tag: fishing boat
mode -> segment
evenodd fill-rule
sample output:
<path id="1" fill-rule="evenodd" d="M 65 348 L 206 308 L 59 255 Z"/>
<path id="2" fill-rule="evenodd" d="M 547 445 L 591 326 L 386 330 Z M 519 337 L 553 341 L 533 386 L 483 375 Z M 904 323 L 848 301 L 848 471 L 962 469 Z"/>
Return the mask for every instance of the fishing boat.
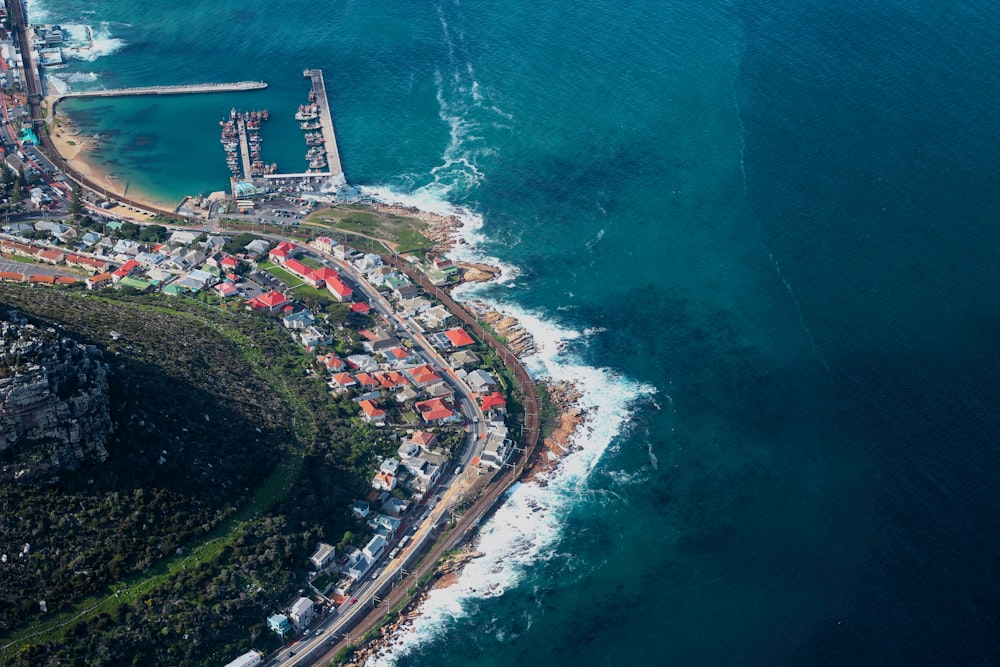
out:
<path id="1" fill-rule="evenodd" d="M 304 121 L 300 123 L 300 129 L 306 131 L 311 131 L 320 129 L 321 125 L 319 121 Z"/>
<path id="2" fill-rule="evenodd" d="M 326 166 L 326 161 L 325 157 L 316 157 L 309 161 L 309 168 L 320 169 Z"/>

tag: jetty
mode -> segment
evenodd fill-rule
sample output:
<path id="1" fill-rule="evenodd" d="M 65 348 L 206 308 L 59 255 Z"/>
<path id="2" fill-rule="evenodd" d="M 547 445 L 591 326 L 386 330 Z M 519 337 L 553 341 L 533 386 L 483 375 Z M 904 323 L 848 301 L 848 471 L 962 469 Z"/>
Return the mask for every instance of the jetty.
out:
<path id="1" fill-rule="evenodd" d="M 312 81 L 312 88 L 315 94 L 315 103 L 319 110 L 321 129 L 325 146 L 329 172 L 332 182 L 337 185 L 345 184 L 345 180 L 335 137 L 330 105 L 325 88 L 324 78 L 321 69 L 306 69 L 303 74 Z"/>
<path id="2" fill-rule="evenodd" d="M 108 89 L 83 91 L 68 91 L 55 96 L 56 103 L 68 98 L 103 97 L 171 95 L 210 93 L 236 92 L 266 89 L 269 85 L 263 81 L 239 81 L 241 82 L 170 85 Z"/>
<path id="3" fill-rule="evenodd" d="M 241 113 L 237 118 L 237 128 L 241 157 L 243 176 L 244 180 L 249 182 L 252 178 L 252 171 L 246 123 Z"/>

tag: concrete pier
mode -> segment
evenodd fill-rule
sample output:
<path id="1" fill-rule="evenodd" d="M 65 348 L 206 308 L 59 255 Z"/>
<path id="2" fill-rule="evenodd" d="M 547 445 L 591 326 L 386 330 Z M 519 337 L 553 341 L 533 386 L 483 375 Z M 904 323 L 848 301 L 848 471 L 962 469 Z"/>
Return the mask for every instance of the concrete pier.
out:
<path id="1" fill-rule="evenodd" d="M 342 168 L 333 127 L 332 114 L 321 69 L 306 69 L 303 75 L 311 79 L 316 98 L 315 102 L 319 108 L 321 128 L 325 146 L 328 168 L 333 184 L 341 185 L 346 182 Z"/>
<path id="2" fill-rule="evenodd" d="M 240 114 L 237 118 L 237 129 L 242 163 L 243 175 L 243 181 L 252 182 L 251 161 L 249 150 L 249 144 L 245 120 Z"/>
<path id="3" fill-rule="evenodd" d="M 138 87 L 72 92 L 61 93 L 57 97 L 57 102 L 67 98 L 104 97 L 155 95 L 169 95 L 207 93 L 236 92 L 266 89 L 268 84 L 262 81 L 243 81 L 231 83 L 216 83 Z"/>

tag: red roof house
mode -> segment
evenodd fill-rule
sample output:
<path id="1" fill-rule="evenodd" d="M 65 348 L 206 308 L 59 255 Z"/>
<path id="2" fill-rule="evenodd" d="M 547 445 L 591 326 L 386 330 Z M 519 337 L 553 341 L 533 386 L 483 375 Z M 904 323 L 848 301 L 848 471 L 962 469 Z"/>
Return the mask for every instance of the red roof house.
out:
<path id="1" fill-rule="evenodd" d="M 380 409 L 370 400 L 363 400 L 358 403 L 362 410 L 363 415 L 363 419 L 367 422 L 371 423 L 384 421 L 386 415 L 385 411 Z"/>
<path id="2" fill-rule="evenodd" d="M 483 411 L 499 408 L 505 408 L 506 402 L 502 394 L 498 392 L 494 392 L 482 398 L 481 407 Z"/>
<path id="3" fill-rule="evenodd" d="M 441 379 L 427 364 L 407 370 L 407 373 L 416 385 L 421 386 L 437 381 Z"/>
<path id="4" fill-rule="evenodd" d="M 140 267 L 139 262 L 134 259 L 130 259 L 112 272 L 113 281 L 116 283 L 131 274 L 136 269 Z"/>
<path id="5" fill-rule="evenodd" d="M 280 293 L 275 291 L 271 291 L 260 295 L 248 301 L 247 304 L 253 308 L 259 310 L 265 310 L 272 313 L 279 311 L 287 302 L 286 297 Z"/>
<path id="6" fill-rule="evenodd" d="M 352 298 L 353 292 L 338 276 L 334 275 L 325 279 L 326 286 L 328 290 L 338 302 L 347 302 Z"/>
<path id="7" fill-rule="evenodd" d="M 294 244 L 286 241 L 282 241 L 274 248 L 269 251 L 269 258 L 282 264 L 283 264 L 295 254 L 298 249 Z"/>
<path id="8" fill-rule="evenodd" d="M 450 421 L 455 419 L 456 415 L 444 401 L 439 398 L 429 400 L 415 403 L 415 407 L 419 412 L 426 423 Z"/>
<path id="9" fill-rule="evenodd" d="M 370 307 L 368 304 L 361 302 L 355 302 L 351 304 L 351 310 L 356 313 L 367 314 L 370 312 Z"/>
<path id="10" fill-rule="evenodd" d="M 424 431 L 417 431 L 410 436 L 410 441 L 424 448 L 430 448 L 437 440 L 437 435 Z"/>
<path id="11" fill-rule="evenodd" d="M 342 388 L 346 388 L 357 384 L 353 377 L 352 377 L 347 373 L 338 373 L 333 375 L 330 382 Z"/>
<path id="12" fill-rule="evenodd" d="M 469 334 L 462 328 L 459 327 L 445 331 L 444 334 L 448 339 L 452 346 L 456 348 L 474 344 L 475 342 Z"/>

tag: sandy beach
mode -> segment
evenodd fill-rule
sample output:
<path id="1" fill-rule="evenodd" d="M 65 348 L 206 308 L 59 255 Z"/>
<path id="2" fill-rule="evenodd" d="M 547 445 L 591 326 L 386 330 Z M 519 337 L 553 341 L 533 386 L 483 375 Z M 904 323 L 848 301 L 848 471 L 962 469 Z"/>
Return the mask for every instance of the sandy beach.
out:
<path id="1" fill-rule="evenodd" d="M 56 122 L 49 125 L 49 136 L 58 153 L 77 171 L 112 196 L 125 197 L 125 184 L 120 181 L 113 172 L 93 159 L 88 159 L 88 153 L 99 145 L 100 139 L 90 136 L 83 136 L 68 117 L 56 110 Z M 150 208 L 173 212 L 176 203 L 160 200 L 134 187 L 129 187 L 128 198 Z M 116 212 L 128 217 L 153 217 L 142 212 L 123 207 L 117 207 L 110 212 Z M 48 97 L 45 104 L 49 109 L 53 108 L 54 97 Z"/>

